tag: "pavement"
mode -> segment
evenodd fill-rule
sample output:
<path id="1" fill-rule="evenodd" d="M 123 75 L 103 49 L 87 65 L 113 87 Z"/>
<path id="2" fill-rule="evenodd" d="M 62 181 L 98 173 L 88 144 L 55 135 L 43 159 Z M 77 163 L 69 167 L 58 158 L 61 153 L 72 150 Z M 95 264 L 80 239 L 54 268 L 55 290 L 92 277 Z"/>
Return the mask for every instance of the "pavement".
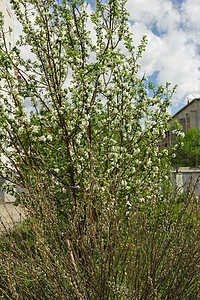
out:
<path id="1" fill-rule="evenodd" d="M 0 233 L 5 232 L 6 229 L 12 228 L 15 224 L 24 220 L 25 214 L 21 207 L 20 206 L 16 206 L 12 203 L 6 203 L 4 204 L 0 204 Z"/>

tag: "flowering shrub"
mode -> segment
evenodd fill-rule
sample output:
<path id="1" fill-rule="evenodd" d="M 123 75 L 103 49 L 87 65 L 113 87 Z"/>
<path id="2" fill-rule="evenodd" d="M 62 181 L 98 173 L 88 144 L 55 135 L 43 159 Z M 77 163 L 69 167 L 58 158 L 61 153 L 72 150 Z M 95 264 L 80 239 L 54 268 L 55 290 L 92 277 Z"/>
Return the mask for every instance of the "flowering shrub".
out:
<path id="1" fill-rule="evenodd" d="M 185 167 L 183 166 L 189 167 L 187 166 L 194 167 L 198 167 L 200 163 L 199 156 L 199 155 L 200 131 L 195 129 L 191 129 L 186 132 L 186 133 L 182 142 L 182 143 L 176 152 L 176 156 L 172 159 L 172 163 L 173 167 Z"/>
<path id="2" fill-rule="evenodd" d="M 199 237 L 198 216 L 192 224 L 194 230 L 190 232 L 186 224 L 187 217 L 198 212 L 198 202 L 191 192 L 181 208 L 180 213 L 176 213 L 176 196 L 171 189 L 171 178 L 168 166 L 168 150 L 161 147 L 165 133 L 169 128 L 167 111 L 172 93 L 167 82 L 165 87 L 156 87 L 144 77 L 139 76 L 139 62 L 146 45 L 146 37 L 142 38 L 141 45 L 135 47 L 129 30 L 127 13 L 124 0 L 111 0 L 104 4 L 97 0 L 94 11 L 85 1 L 64 1 L 60 4 L 54 1 L 31 0 L 12 0 L 13 9 L 23 28 L 23 34 L 15 47 L 8 53 L 2 21 L 1 26 L 0 63 L 1 89 L 1 152 L 5 158 L 1 164 L 2 176 L 12 183 L 25 189 L 25 193 L 18 193 L 10 188 L 27 211 L 27 220 L 24 227 L 8 234 L 2 247 L 2 295 L 16 299 L 177 299 L 198 295 L 198 268 L 199 258 L 197 253 Z M 30 58 L 23 58 L 20 49 L 29 46 Z M 19 92 L 16 79 L 12 72 L 13 68 L 21 76 Z M 32 109 L 29 115 L 24 107 L 27 100 Z"/>

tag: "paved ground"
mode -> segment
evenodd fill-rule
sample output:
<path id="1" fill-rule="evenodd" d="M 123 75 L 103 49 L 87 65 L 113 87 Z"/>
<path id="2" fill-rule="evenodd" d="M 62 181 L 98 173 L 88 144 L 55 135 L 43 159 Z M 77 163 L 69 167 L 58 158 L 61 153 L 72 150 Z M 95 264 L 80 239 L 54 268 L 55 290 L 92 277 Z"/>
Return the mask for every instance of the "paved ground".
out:
<path id="1" fill-rule="evenodd" d="M 0 232 L 6 231 L 5 230 L 5 228 L 12 228 L 15 223 L 18 222 L 22 221 L 24 218 L 24 213 L 22 209 L 18 206 L 15 206 L 11 203 L 7 203 L 5 204 L 1 204 L 0 207 Z"/>

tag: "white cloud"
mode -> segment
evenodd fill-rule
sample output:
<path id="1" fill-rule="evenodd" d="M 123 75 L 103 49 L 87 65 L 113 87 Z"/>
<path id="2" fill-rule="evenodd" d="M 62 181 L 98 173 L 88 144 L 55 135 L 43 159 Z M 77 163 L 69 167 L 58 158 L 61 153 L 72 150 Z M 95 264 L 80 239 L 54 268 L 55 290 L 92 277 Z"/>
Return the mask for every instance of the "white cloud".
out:
<path id="1" fill-rule="evenodd" d="M 134 21 L 138 21 L 144 24 L 150 28 L 152 28 L 156 25 L 157 29 L 162 32 L 166 30 L 170 27 L 177 23 L 180 19 L 180 15 L 178 10 L 174 7 L 173 6 L 172 2 L 167 0 L 137 0 L 133 1 L 129 0 L 127 2 L 127 8 L 130 14 L 130 19 Z"/>
<path id="2" fill-rule="evenodd" d="M 200 12 L 200 4 L 199 0 L 186 0 L 182 5 L 181 9 L 183 18 L 184 18 L 184 22 L 187 27 L 194 30 L 194 29 L 199 30 L 200 24 L 199 20 Z"/>
<path id="3" fill-rule="evenodd" d="M 154 72 L 158 72 L 157 79 L 159 84 L 163 84 L 167 81 L 172 83 L 173 85 L 178 84 L 177 92 L 173 100 L 174 104 L 182 102 L 184 105 L 186 97 L 196 97 L 200 95 L 200 54 L 197 49 L 200 49 L 200 35 L 199 31 L 200 27 L 199 17 L 200 13 L 200 4 L 199 0 L 187 0 L 182 3 L 176 2 L 177 6 L 171 0 L 128 0 L 127 7 L 130 14 L 130 18 L 133 22 L 132 29 L 136 37 L 136 42 L 138 42 L 138 36 L 147 35 L 149 42 L 142 60 L 143 69 L 147 70 L 147 75 L 151 76 Z"/>

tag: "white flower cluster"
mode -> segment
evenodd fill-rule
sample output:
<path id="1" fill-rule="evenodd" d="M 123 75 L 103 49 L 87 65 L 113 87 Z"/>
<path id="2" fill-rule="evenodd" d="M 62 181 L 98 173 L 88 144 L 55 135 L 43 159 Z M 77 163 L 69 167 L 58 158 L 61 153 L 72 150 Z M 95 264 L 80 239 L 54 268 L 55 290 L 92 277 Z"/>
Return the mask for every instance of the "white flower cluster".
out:
<path id="1" fill-rule="evenodd" d="M 31 129 L 32 133 L 38 133 L 40 129 L 38 126 L 32 126 Z"/>
<path id="2" fill-rule="evenodd" d="M 171 132 L 176 135 L 178 136 L 176 137 L 184 138 L 185 137 L 185 133 L 180 131 L 181 130 L 176 129 Z"/>

